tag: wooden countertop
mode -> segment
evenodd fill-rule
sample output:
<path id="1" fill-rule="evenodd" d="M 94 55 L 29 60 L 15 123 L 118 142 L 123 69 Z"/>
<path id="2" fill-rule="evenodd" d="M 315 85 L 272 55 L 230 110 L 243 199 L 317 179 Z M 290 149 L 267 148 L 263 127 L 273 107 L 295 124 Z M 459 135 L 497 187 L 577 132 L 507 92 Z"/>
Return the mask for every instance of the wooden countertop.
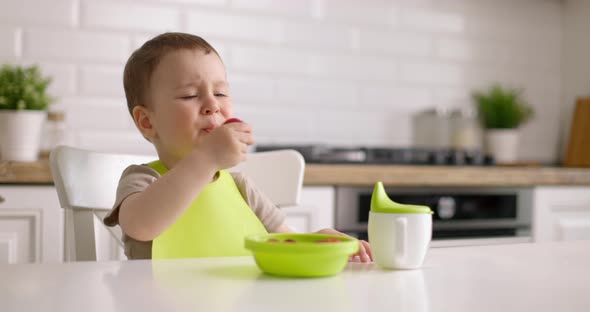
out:
<path id="1" fill-rule="evenodd" d="M 48 159 L 44 159 L 36 162 L 24 162 L 4 161 L 0 161 L 0 183 L 5 184 L 53 184 L 53 182 Z"/>
<path id="2" fill-rule="evenodd" d="M 371 186 L 378 180 L 389 186 L 523 186 L 546 185 L 583 185 L 590 186 L 590 169 L 551 167 L 464 167 L 442 166 L 405 166 L 383 165 L 329 165 L 307 164 L 305 172 L 304 185 L 338 185 Z M 0 184 L 53 184 L 52 178 L 47 159 L 36 162 L 0 162 Z"/>
<path id="3" fill-rule="evenodd" d="M 514 167 L 510 166 L 480 167 L 432 166 L 416 166 L 360 165 L 307 165 L 304 180 L 305 185 L 339 185 L 372 186 L 375 182 L 380 181 L 389 186 L 520 186 L 553 185 L 585 185 L 590 186 L 590 169 L 551 167 Z"/>

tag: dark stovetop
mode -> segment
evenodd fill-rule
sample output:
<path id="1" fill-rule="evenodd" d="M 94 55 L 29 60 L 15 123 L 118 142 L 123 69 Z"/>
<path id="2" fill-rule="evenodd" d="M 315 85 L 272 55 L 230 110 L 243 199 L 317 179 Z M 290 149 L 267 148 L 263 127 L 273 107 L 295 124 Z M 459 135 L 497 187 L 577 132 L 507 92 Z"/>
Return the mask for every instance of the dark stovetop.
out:
<path id="1" fill-rule="evenodd" d="M 339 164 L 381 164 L 404 165 L 440 165 L 463 166 L 490 166 L 495 164 L 493 157 L 486 155 L 480 151 L 452 150 L 443 150 L 411 148 L 371 147 L 344 147 L 325 145 L 259 145 L 255 147 L 257 152 L 284 149 L 294 149 L 301 153 L 305 159 L 306 163 Z"/>

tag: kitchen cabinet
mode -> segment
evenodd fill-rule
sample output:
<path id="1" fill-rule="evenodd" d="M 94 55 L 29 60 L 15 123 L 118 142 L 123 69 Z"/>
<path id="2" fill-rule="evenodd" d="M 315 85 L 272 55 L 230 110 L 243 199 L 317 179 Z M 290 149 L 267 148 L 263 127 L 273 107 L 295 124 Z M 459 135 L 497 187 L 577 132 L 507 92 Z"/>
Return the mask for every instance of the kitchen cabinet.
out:
<path id="1" fill-rule="evenodd" d="M 534 189 L 533 199 L 534 203 L 533 218 L 533 238 L 535 242 L 558 241 L 570 241 L 575 240 L 590 239 L 590 187 L 573 187 L 538 187 Z"/>
<path id="2" fill-rule="evenodd" d="M 60 207 L 55 187 L 46 185 L 32 186 L 0 185 L 0 263 L 29 263 L 52 262 L 61 262 L 63 257 L 63 211 Z"/>
<path id="3" fill-rule="evenodd" d="M 334 228 L 334 200 L 335 198 L 334 187 L 330 186 L 308 186 L 302 188 L 300 203 L 297 207 L 288 207 L 282 208 L 286 215 L 286 222 L 298 232 L 310 232 L 319 230 L 325 228 Z"/>
<path id="4" fill-rule="evenodd" d="M 62 262 L 63 257 L 64 210 L 60 207 L 54 185 L 0 185 L 0 263 Z M 590 239 L 590 187 L 584 186 L 536 187 L 532 189 L 533 212 L 532 228 L 534 241 L 565 241 L 583 239 Z M 302 189 L 300 204 L 296 207 L 285 207 L 286 222 L 300 232 L 310 232 L 334 226 L 335 190 L 334 186 L 306 186 Z M 103 225 L 97 227 L 98 260 L 116 260 L 125 258 L 121 249 Z M 101 222 L 98 217 L 94 222 Z"/>

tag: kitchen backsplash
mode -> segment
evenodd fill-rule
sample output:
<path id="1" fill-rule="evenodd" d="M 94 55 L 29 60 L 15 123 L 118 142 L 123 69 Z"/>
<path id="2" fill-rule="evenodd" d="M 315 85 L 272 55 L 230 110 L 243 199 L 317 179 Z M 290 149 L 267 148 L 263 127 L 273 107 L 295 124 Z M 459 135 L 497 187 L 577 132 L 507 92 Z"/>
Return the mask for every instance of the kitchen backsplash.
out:
<path id="1" fill-rule="evenodd" d="M 470 105 L 469 95 L 473 88 L 483 88 L 494 82 L 522 88 L 537 112 L 534 120 L 523 128 L 522 158 L 553 162 L 557 158 L 561 110 L 562 1 L 538 0 L 503 1 L 481 0 L 350 1 L 334 0 L 146 0 L 124 1 L 46 0 L 1 0 L 0 5 L 0 62 L 39 63 L 45 72 L 55 78 L 50 90 L 60 98 L 52 110 L 65 110 L 70 143 L 81 147 L 118 152 L 151 152 L 152 148 L 137 132 L 127 111 L 122 85 L 122 70 L 127 57 L 148 38 L 165 31 L 183 31 L 201 35 L 217 48 L 227 66 L 236 114 L 254 126 L 259 143 L 318 143 L 405 146 L 412 143 L 411 115 L 429 107 Z"/>

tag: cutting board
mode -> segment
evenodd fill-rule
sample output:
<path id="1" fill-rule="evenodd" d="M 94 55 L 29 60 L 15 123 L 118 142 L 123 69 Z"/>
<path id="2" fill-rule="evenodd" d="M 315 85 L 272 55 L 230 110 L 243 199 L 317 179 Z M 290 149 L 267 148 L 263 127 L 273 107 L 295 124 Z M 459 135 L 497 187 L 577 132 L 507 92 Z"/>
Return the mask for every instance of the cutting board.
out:
<path id="1" fill-rule="evenodd" d="M 564 165 L 567 167 L 590 167 L 590 98 L 581 98 L 577 100 L 570 131 L 569 141 Z"/>

